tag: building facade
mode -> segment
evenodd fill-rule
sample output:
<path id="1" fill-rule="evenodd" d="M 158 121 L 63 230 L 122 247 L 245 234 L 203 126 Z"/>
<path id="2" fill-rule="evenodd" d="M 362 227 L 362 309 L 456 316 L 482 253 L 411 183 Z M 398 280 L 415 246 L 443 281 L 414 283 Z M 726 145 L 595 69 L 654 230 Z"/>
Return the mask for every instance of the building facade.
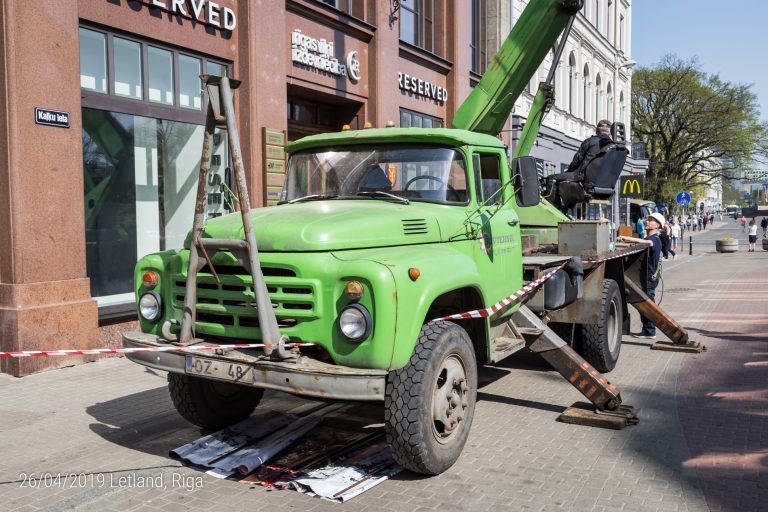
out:
<path id="1" fill-rule="evenodd" d="M 450 126 L 453 113 L 478 81 L 488 61 L 525 6 L 518 0 L 96 0 L 47 0 L 43 2 L 0 1 L 1 52 L 0 86 L 6 100 L 0 107 L 0 313 L 0 351 L 96 347 L 120 344 L 120 326 L 110 329 L 106 324 L 136 317 L 132 293 L 135 261 L 146 253 L 180 248 L 191 225 L 207 103 L 200 74 L 226 75 L 242 82 L 234 96 L 243 156 L 253 207 L 269 206 L 279 199 L 285 165 L 283 144 L 310 134 L 350 127 L 395 125 L 429 127 Z M 629 50 L 630 4 L 623 0 L 587 0 L 556 77 L 560 96 L 533 153 L 554 171 L 562 168 L 599 117 L 629 122 Z M 206 212 L 212 218 L 231 210 L 229 159 L 226 130 L 215 134 Z M 0 359 L 0 371 L 20 375 L 79 361 L 83 358 Z M 513 146 L 538 83 L 551 63 L 551 57 L 531 81 L 530 90 L 519 102 L 502 137 Z"/>

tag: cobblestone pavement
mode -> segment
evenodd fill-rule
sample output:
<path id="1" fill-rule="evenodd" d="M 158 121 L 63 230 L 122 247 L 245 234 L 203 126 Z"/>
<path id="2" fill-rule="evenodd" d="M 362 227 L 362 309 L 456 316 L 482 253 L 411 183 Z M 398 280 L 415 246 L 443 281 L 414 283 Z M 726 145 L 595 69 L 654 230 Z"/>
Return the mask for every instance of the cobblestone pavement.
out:
<path id="1" fill-rule="evenodd" d="M 764 332 L 768 319 L 765 270 L 766 252 L 720 255 L 712 253 L 704 239 L 735 228 L 726 224 L 701 234 L 694 246 L 696 253 L 666 264 L 663 306 L 683 321 L 710 350 L 698 356 L 649 350 L 647 344 L 626 337 L 619 365 L 609 378 L 620 387 L 625 402 L 640 408 L 641 424 L 618 432 L 556 422 L 559 413 L 582 397 L 535 354 L 519 353 L 496 366 L 482 369 L 479 401 L 469 441 L 459 462 L 443 475 L 427 479 L 405 472 L 341 506 L 287 491 L 275 491 L 216 479 L 183 466 L 168 457 L 169 450 L 199 437 L 201 432 L 178 417 L 169 399 L 164 376 L 119 357 L 17 379 L 0 374 L 0 509 L 25 511 L 92 510 L 106 511 L 145 510 L 345 510 L 349 511 L 498 510 L 651 511 L 758 510 L 768 502 L 766 475 L 768 463 L 768 391 L 768 352 Z M 269 393 L 260 408 L 287 409 L 302 402 L 288 395 Z"/>

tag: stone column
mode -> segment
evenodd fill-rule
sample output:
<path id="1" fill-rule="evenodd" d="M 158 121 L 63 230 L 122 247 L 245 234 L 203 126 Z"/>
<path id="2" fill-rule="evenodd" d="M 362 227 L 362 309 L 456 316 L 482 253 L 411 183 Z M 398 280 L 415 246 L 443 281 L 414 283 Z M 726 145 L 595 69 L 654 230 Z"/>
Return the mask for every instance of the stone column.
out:
<path id="1" fill-rule="evenodd" d="M 252 207 L 266 206 L 266 188 L 262 149 L 262 127 L 287 130 L 287 106 L 286 67 L 290 65 L 289 52 L 289 36 L 285 24 L 286 14 L 285 3 L 268 0 L 240 0 L 238 4 L 238 23 L 239 38 L 238 57 L 234 77 L 244 82 L 234 95 L 239 121 L 240 136 Z"/>
<path id="2" fill-rule="evenodd" d="M 389 19 L 392 13 L 390 2 L 375 2 L 375 9 L 373 15 L 373 22 L 377 27 L 375 36 L 369 46 L 369 70 L 370 74 L 369 85 L 368 118 L 363 121 L 370 121 L 375 127 L 383 127 L 387 121 L 392 120 L 399 127 L 399 113 L 400 95 L 397 84 L 397 76 L 399 65 L 399 21 Z M 394 15 L 399 17 L 399 12 Z"/>
<path id="3" fill-rule="evenodd" d="M 48 0 L 44 2 L 20 2 L 16 0 L 0 0 L 0 57 L 3 61 L 0 69 L 0 143 L 0 351 L 97 347 L 98 341 L 98 312 L 86 278 L 80 88 L 79 83 L 79 45 L 77 3 L 70 0 Z M 0 371 L 18 376 L 83 360 L 77 357 L 40 357 L 17 359 L 0 359 Z M 35 106 L 70 112 L 70 128 L 58 128 L 35 124 Z"/>
<path id="4" fill-rule="evenodd" d="M 448 87 L 451 92 L 448 100 L 446 126 L 450 127 L 455 112 L 471 92 L 468 76 L 471 65 L 470 44 L 471 18 L 470 0 L 455 0 L 447 3 L 446 10 L 446 19 L 448 37 L 447 58 L 453 62 L 452 68 L 448 75 Z"/>

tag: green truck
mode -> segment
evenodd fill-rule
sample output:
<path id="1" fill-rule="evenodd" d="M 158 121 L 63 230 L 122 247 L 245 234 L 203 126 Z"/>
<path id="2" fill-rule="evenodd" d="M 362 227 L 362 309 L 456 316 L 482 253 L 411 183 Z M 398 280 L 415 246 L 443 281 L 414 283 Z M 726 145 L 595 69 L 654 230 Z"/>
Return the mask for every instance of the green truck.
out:
<path id="1" fill-rule="evenodd" d="M 178 412 L 190 422 L 208 429 L 225 427 L 250 416 L 266 388 L 323 399 L 384 402 L 387 438 L 396 461 L 420 474 L 440 474 L 456 461 L 466 441 L 474 413 L 479 365 L 494 363 L 525 347 L 539 353 L 602 411 L 621 411 L 620 392 L 597 371 L 610 371 L 617 362 L 630 303 L 652 309 L 633 277 L 642 271 L 641 247 L 616 244 L 606 221 L 574 221 L 540 197 L 541 186 L 533 158 L 525 157 L 553 94 L 551 85 L 542 84 L 515 159 L 508 160 L 505 146 L 496 136 L 528 80 L 582 6 L 582 0 L 532 0 L 479 84 L 458 111 L 452 129 L 383 128 L 314 135 L 291 144 L 281 205 L 250 211 L 231 99 L 236 82 L 209 76 L 206 80 L 211 99 L 198 188 L 204 192 L 213 130 L 217 124 L 227 123 L 241 211 L 204 222 L 203 193 L 199 193 L 194 225 L 183 249 L 146 255 L 135 266 L 136 294 L 142 332 L 124 332 L 125 347 L 154 349 L 173 345 L 181 350 L 131 353 L 127 357 L 140 364 L 168 371 L 169 390 Z M 547 276 L 547 280 L 520 300 L 499 301 Z M 213 351 L 193 350 L 206 345 L 224 346 Z M 266 346 L 240 348 L 248 343 Z"/>

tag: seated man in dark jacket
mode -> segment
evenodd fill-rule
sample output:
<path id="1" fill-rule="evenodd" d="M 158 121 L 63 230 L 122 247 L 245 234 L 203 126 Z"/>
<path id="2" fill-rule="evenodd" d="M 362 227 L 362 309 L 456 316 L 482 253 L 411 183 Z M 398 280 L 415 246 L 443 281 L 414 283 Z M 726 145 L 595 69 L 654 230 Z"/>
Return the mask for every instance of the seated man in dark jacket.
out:
<path id="1" fill-rule="evenodd" d="M 597 124 L 595 134 L 583 141 L 580 147 L 569 166 L 567 172 L 575 171 L 579 169 L 585 161 L 588 163 L 595 157 L 602 148 L 613 142 L 611 135 L 611 123 L 607 120 L 600 120 Z"/>

